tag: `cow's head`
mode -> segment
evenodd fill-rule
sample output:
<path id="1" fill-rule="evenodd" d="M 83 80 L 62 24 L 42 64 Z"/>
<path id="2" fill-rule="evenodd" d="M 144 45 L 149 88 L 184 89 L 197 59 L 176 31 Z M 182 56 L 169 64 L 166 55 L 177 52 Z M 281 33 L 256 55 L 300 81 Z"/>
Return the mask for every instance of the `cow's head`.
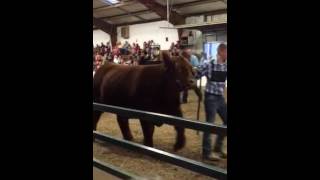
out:
<path id="1" fill-rule="evenodd" d="M 163 51 L 162 56 L 163 54 L 163 58 L 164 64 L 167 69 L 167 73 L 169 73 L 170 78 L 174 78 L 180 89 L 183 90 L 187 89 L 195 85 L 196 81 L 194 79 L 195 71 L 194 71 L 192 66 L 187 59 L 181 56 L 170 56 L 169 52 Z"/>

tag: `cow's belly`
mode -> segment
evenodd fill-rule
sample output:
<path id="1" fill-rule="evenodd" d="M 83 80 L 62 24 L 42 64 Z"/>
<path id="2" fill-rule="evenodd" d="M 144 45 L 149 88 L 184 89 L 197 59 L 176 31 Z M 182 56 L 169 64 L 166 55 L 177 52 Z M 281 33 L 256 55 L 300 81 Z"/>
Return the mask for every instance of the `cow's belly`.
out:
<path id="1" fill-rule="evenodd" d="M 117 106 L 134 109 L 153 112 L 167 114 L 172 111 L 173 107 L 172 109 L 173 104 L 169 101 L 164 101 L 164 95 L 159 96 L 161 95 L 154 94 L 145 90 L 143 91 L 139 91 L 139 90 L 134 93 L 130 92 L 131 91 L 126 88 L 116 89 L 109 88 L 111 89 L 106 88 L 105 91 L 105 95 L 103 99 L 103 104 L 107 104 Z M 173 108 L 177 110 L 177 107 Z M 174 99 L 174 97 L 171 98 Z"/>

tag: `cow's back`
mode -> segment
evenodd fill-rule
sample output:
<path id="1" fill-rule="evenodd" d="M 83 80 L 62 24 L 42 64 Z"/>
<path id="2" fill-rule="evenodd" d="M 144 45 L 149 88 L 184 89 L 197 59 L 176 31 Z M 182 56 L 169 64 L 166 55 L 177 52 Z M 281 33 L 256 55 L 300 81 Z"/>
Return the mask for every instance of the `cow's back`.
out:
<path id="1" fill-rule="evenodd" d="M 162 65 L 134 66 L 127 66 L 108 64 L 99 69 L 96 74 L 94 80 L 94 91 L 95 101 L 105 104 L 113 105 L 144 110 L 165 113 L 164 109 L 168 107 L 168 104 L 174 104 L 167 101 L 169 101 L 179 98 L 171 96 L 178 96 L 177 93 L 173 94 L 175 90 L 168 90 L 168 74 L 166 74 L 164 66 Z"/>

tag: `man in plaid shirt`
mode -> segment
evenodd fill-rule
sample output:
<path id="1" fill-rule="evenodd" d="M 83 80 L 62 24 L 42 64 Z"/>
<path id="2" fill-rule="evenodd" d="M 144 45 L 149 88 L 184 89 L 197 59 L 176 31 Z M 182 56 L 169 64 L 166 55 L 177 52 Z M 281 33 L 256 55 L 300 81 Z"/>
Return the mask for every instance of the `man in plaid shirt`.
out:
<path id="1" fill-rule="evenodd" d="M 214 123 L 216 113 L 218 113 L 223 121 L 224 125 L 227 125 L 227 106 L 223 95 L 224 95 L 225 84 L 227 77 L 227 46 L 224 44 L 220 44 L 217 49 L 217 59 L 210 61 L 198 66 L 197 71 L 196 78 L 198 79 L 203 76 L 207 76 L 207 82 L 205 90 L 205 103 L 204 101 L 205 106 L 206 120 L 209 123 Z M 203 159 L 208 160 L 217 160 L 221 158 L 226 158 L 226 153 L 222 153 L 222 148 L 224 136 L 218 135 L 216 141 L 213 153 L 212 152 L 212 145 L 211 134 L 205 132 L 203 136 Z"/>

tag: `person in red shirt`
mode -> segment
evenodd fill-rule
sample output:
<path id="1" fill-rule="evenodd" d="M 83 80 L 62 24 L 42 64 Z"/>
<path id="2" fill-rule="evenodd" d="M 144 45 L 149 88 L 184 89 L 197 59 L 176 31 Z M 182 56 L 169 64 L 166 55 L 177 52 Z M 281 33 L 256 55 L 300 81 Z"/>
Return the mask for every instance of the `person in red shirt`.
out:
<path id="1" fill-rule="evenodd" d="M 112 49 L 112 53 L 114 57 L 115 55 L 118 56 L 120 55 L 120 48 L 117 46 L 116 46 Z"/>

